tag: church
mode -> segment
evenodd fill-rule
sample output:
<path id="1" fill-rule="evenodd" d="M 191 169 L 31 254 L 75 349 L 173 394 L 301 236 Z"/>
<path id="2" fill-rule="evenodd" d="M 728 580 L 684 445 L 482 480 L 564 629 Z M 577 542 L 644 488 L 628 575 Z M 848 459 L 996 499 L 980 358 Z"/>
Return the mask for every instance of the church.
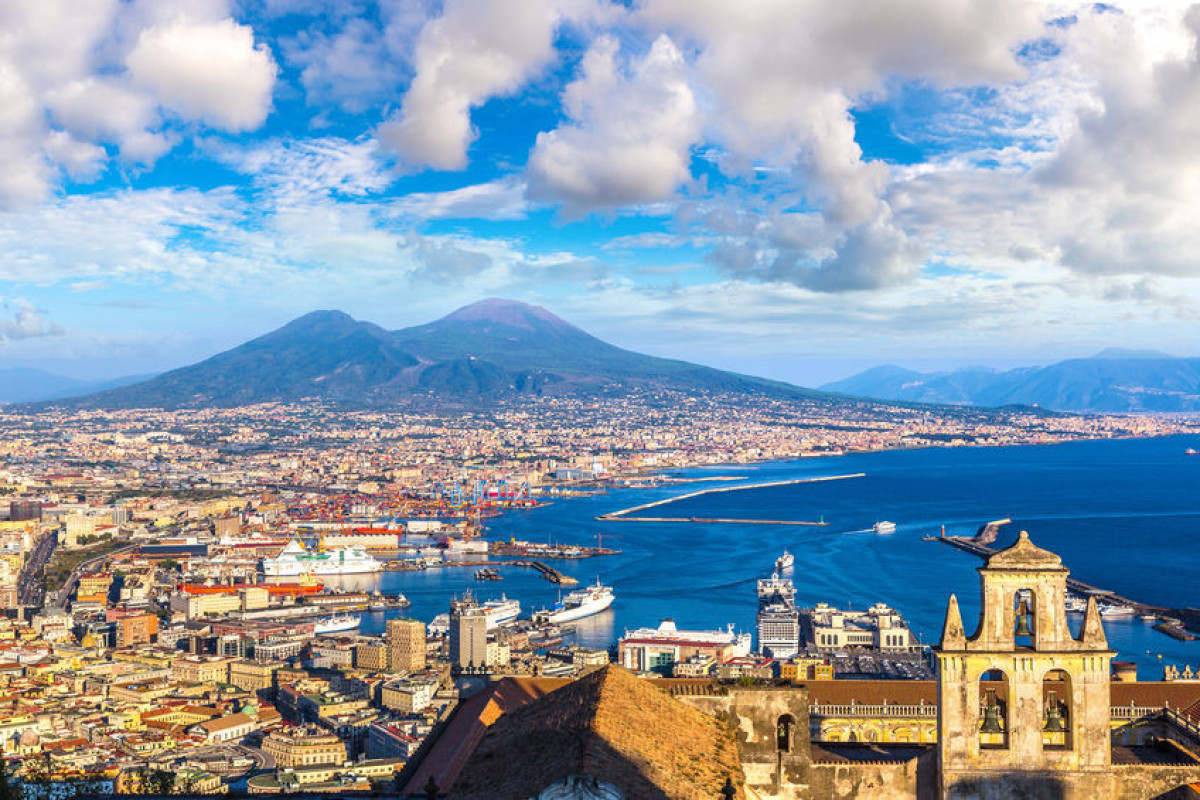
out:
<path id="1" fill-rule="evenodd" d="M 830 680 L 750 686 L 699 679 L 640 678 L 612 664 L 578 679 L 505 678 L 465 701 L 408 774 L 403 792 L 415 797 L 569 800 L 713 799 L 784 800 L 879 798 L 1078 800 L 1200 798 L 1200 680 L 1138 682 L 1126 674 L 1116 678 L 1095 598 L 1090 600 L 1078 633 L 1071 633 L 1066 610 L 1068 572 L 1057 555 L 1037 547 L 1023 531 L 1014 545 L 991 555 L 979 570 L 982 596 L 980 619 L 973 633 L 966 633 L 955 597 L 950 596 L 940 643 L 934 650 L 938 669 L 936 681 Z"/>

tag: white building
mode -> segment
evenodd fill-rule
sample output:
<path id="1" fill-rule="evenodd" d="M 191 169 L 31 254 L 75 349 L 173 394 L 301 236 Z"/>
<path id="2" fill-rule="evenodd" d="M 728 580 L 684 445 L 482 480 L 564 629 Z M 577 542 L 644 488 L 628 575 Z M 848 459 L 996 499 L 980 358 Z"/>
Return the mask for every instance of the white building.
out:
<path id="1" fill-rule="evenodd" d="M 865 611 L 843 611 L 822 603 L 811 610 L 811 641 L 806 643 L 821 652 L 851 648 L 859 648 L 886 651 L 908 651 L 918 647 L 901 615 L 884 603 L 877 603 Z"/>

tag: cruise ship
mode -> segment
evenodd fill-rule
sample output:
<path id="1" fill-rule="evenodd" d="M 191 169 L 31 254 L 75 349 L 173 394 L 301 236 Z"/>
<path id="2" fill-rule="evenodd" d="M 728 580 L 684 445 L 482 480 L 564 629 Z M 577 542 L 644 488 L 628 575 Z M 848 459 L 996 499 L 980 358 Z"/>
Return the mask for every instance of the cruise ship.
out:
<path id="1" fill-rule="evenodd" d="M 277 558 L 263 558 L 262 571 L 266 578 L 295 577 L 308 574 L 318 576 L 374 573 L 382 571 L 382 564 L 361 547 L 353 546 L 310 552 L 300 542 L 293 540 L 280 553 Z"/>
<path id="2" fill-rule="evenodd" d="M 482 603 L 481 607 L 486 612 L 488 629 L 492 629 L 518 618 L 521 611 L 521 606 L 519 601 L 515 599 L 509 600 L 503 593 L 499 600 L 489 600 Z"/>
<path id="3" fill-rule="evenodd" d="M 334 616 L 317 621 L 314 627 L 314 634 L 326 634 L 342 632 L 352 630 L 359 627 L 361 620 L 360 616 L 356 615 L 336 615 Z"/>
<path id="4" fill-rule="evenodd" d="M 612 588 L 601 585 L 598 581 L 593 585 L 573 591 L 552 609 L 540 611 L 534 617 L 535 621 L 540 623 L 561 624 L 594 615 L 610 607 L 614 599 Z"/>

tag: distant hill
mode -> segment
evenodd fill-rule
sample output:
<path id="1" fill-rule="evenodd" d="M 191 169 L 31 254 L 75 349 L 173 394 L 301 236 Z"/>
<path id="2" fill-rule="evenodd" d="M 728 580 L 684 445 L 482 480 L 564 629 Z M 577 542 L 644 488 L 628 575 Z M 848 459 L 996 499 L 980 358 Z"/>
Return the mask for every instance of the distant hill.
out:
<path id="1" fill-rule="evenodd" d="M 146 380 L 151 375 L 139 375 L 101 381 L 89 381 L 70 378 L 34 368 L 0 368 L 0 403 L 22 403 L 58 399 L 94 393 Z"/>
<path id="2" fill-rule="evenodd" d="M 1035 405 L 1054 410 L 1080 412 L 1179 412 L 1200 411 L 1200 358 L 1177 358 L 1156 352 L 1109 349 L 1089 358 L 1073 359 L 1041 367 L 1027 367 L 1004 371 L 970 368 L 950 372 L 920 373 L 893 366 L 878 367 L 821 387 L 825 390 L 894 401 L 988 406 Z"/>
<path id="3" fill-rule="evenodd" d="M 508 300 L 490 299 L 462 308 L 435 322 L 393 332 L 337 311 L 314 311 L 272 332 L 196 364 L 165 373 L 144 382 L 68 401 L 71 406 L 110 408 L 232 406 L 315 397 L 348 404 L 377 405 L 416 400 L 474 404 L 518 395 L 620 395 L 634 390 L 662 388 L 701 392 L 726 392 L 783 397 L 819 397 L 825 394 L 778 382 L 636 353 L 607 344 L 539 307 Z"/>

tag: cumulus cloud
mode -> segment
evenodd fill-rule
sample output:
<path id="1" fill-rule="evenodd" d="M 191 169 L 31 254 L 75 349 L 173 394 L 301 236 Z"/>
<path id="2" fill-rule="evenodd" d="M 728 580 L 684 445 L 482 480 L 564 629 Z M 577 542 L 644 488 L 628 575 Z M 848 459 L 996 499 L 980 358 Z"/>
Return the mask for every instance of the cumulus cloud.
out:
<path id="1" fill-rule="evenodd" d="M 9 299 L 0 297 L 0 342 L 29 339 L 61 335 L 64 328 L 51 322 L 26 299 L 22 298 Z"/>
<path id="2" fill-rule="evenodd" d="M 700 138 L 700 112 L 687 80 L 683 54 L 667 35 L 655 39 L 648 53 L 632 65 L 627 75 L 617 66 L 618 42 L 612 36 L 601 36 L 584 57 L 581 77 L 565 89 L 562 103 L 572 121 L 556 130 L 539 134 L 527 166 L 531 198 L 561 202 L 568 216 L 577 216 L 591 210 L 668 199 L 689 177 L 690 147 Z"/>
<path id="3" fill-rule="evenodd" d="M 415 55 L 415 76 L 402 100 L 401 112 L 378 128 L 379 140 L 399 154 L 403 163 L 412 168 L 463 169 L 467 163 L 467 149 L 477 136 L 470 119 L 471 110 L 492 98 L 511 94 L 550 63 L 555 55 L 553 38 L 557 27 L 566 20 L 583 18 L 595 12 L 590 0 L 447 0 L 441 16 L 425 23 L 417 39 Z"/>
<path id="4" fill-rule="evenodd" d="M 245 130 L 261 123 L 268 109 L 275 76 L 274 63 L 264 45 L 255 45 L 251 29 L 232 21 L 227 0 L 177 0 L 173 3 L 106 0 L 54 0 L 50 2 L 12 2 L 0 4 L 0 167 L 0 208 L 19 208 L 46 198 L 63 174 L 74 180 L 93 180 L 102 173 L 109 156 L 103 145 L 114 145 L 124 162 L 149 166 L 180 139 L 162 112 L 169 109 L 184 124 L 204 123 L 227 130 Z"/>
<path id="5" fill-rule="evenodd" d="M 277 68 L 266 46 L 255 46 L 252 30 L 229 19 L 212 22 L 179 21 L 164 27 L 154 27 L 144 30 L 126 61 L 134 84 L 151 90 L 160 104 L 188 118 L 199 119 L 226 130 L 239 131 L 257 127 L 264 121 L 269 108 Z"/>

